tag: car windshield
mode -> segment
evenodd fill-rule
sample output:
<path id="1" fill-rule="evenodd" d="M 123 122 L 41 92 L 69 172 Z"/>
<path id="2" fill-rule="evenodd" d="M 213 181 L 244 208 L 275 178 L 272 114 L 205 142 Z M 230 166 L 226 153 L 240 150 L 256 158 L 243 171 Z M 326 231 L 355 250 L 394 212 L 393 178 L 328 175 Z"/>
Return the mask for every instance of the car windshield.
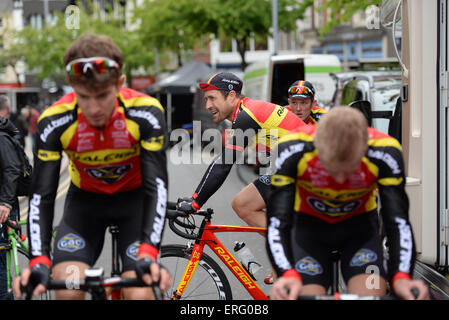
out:
<path id="1" fill-rule="evenodd" d="M 394 110 L 396 103 L 397 99 L 399 98 L 400 94 L 401 83 L 397 81 L 382 81 L 375 84 L 376 89 L 373 92 L 373 97 L 374 109 L 390 110 Z"/>
<path id="2" fill-rule="evenodd" d="M 391 117 L 394 113 L 397 101 L 400 96 L 401 84 L 400 80 L 390 80 L 384 81 L 375 82 L 374 89 L 372 92 L 372 100 L 373 104 L 372 109 L 374 111 L 391 111 Z M 389 119 L 383 118 L 379 118 L 377 119 L 373 119 L 373 127 L 383 132 L 388 133 L 389 127 Z"/>

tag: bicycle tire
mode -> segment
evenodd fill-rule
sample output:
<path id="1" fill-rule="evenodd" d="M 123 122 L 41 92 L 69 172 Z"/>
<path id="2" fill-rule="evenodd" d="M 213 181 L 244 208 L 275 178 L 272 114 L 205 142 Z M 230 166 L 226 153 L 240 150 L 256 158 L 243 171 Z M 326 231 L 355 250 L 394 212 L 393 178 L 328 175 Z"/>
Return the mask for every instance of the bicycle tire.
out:
<path id="1" fill-rule="evenodd" d="M 189 284 L 186 288 L 181 298 L 183 300 L 232 300 L 232 291 L 228 279 L 221 268 L 210 256 L 203 252 L 201 259 Z M 161 247 L 161 262 L 168 270 L 173 278 L 173 285 L 165 294 L 167 299 L 171 299 L 183 275 L 191 254 L 192 249 L 184 245 L 167 245 Z"/>

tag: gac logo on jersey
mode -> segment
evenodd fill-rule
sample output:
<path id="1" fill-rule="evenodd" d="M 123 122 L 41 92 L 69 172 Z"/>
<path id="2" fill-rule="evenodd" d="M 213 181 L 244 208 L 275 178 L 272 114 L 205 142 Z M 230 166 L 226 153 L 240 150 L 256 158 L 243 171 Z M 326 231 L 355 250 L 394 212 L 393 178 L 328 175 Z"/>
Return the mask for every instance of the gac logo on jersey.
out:
<path id="1" fill-rule="evenodd" d="M 321 265 L 318 261 L 313 258 L 309 256 L 307 256 L 296 263 L 295 267 L 298 272 L 313 276 L 318 275 L 323 273 L 323 269 Z"/>
<path id="2" fill-rule="evenodd" d="M 128 246 L 128 247 L 126 251 L 126 255 L 133 260 L 137 261 L 137 256 L 140 245 L 141 244 L 140 241 L 137 241 Z"/>
<path id="3" fill-rule="evenodd" d="M 71 253 L 82 249 L 85 247 L 85 240 L 76 234 L 70 233 L 62 237 L 58 242 L 57 247 L 59 250 L 66 251 Z"/>
<path id="4" fill-rule="evenodd" d="M 109 165 L 96 168 L 87 168 L 85 169 L 91 177 L 98 179 L 102 181 L 107 184 L 110 184 L 115 182 L 122 178 L 126 172 L 127 172 L 132 168 L 132 164 L 125 164 L 121 165 Z"/>
<path id="5" fill-rule="evenodd" d="M 312 208 L 319 213 L 325 215 L 332 217 L 338 217 L 354 211 L 359 208 L 360 204 L 361 204 L 361 200 L 357 200 L 348 202 L 344 202 L 335 200 L 325 200 L 312 197 L 307 197 L 307 201 Z"/>
<path id="6" fill-rule="evenodd" d="M 377 254 L 371 250 L 367 249 L 360 249 L 353 257 L 350 262 L 350 266 L 354 267 L 355 266 L 359 267 L 377 260 Z"/>

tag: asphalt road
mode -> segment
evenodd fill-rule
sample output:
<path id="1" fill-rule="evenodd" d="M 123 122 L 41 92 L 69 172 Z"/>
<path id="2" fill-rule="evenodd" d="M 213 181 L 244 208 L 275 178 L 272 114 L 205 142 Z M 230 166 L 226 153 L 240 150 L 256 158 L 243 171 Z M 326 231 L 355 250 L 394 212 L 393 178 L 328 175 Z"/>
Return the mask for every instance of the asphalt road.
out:
<path id="1" fill-rule="evenodd" d="M 240 170 L 240 176 L 247 181 L 253 181 L 256 176 L 251 168 L 241 165 L 234 165 L 233 169 L 219 191 L 209 199 L 203 208 L 209 207 L 213 208 L 215 213 L 212 222 L 216 224 L 233 225 L 246 225 L 232 210 L 231 205 L 233 197 L 245 186 L 237 174 L 237 170 Z M 204 155 L 201 164 L 175 164 L 171 159 L 170 153 L 168 153 L 169 193 L 169 200 L 173 201 L 182 196 L 191 196 L 206 170 L 211 157 Z M 257 283 L 267 295 L 270 287 L 263 283 L 263 278 L 272 270 L 266 254 L 265 243 L 265 238 L 258 234 L 238 233 L 219 233 L 218 238 L 231 251 L 236 240 L 245 242 L 255 256 L 257 261 L 264 267 L 256 274 Z M 55 205 L 55 213 L 54 226 L 58 225 L 62 216 L 64 200 L 70 182 L 67 169 L 61 171 L 59 187 Z M 234 299 L 252 299 L 240 283 L 215 255 L 215 259 L 224 270 L 232 287 Z M 111 244 L 110 236 L 107 231 L 103 251 L 95 266 L 104 268 L 107 276 L 111 273 Z M 179 237 L 171 231 L 166 223 L 162 245 L 177 243 L 185 244 L 188 240 Z M 21 208 L 22 219 L 26 217 L 27 211 L 27 204 L 23 201 Z M 206 252 L 213 256 L 210 249 L 206 247 Z M 195 154 L 198 160 L 199 154 Z"/>

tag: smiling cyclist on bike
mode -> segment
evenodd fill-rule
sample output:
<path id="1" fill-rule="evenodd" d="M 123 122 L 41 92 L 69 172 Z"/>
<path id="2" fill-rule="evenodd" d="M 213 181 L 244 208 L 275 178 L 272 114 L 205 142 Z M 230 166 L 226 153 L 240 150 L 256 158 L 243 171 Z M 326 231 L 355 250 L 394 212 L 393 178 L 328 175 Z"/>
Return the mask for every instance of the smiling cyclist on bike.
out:
<path id="1" fill-rule="evenodd" d="M 336 107 L 323 117 L 316 126 L 304 128 L 282 138 L 278 146 L 277 171 L 272 177 L 272 191 L 267 210 L 268 220 L 267 240 L 270 259 L 279 277 L 270 292 L 271 299 L 295 299 L 300 295 L 325 295 L 331 282 L 332 251 L 339 251 L 341 255 L 341 270 L 349 292 L 360 295 L 385 296 L 388 280 L 394 293 L 402 299 L 414 299 L 410 289 L 417 288 L 420 293 L 418 299 L 428 299 L 428 289 L 422 280 L 412 280 L 415 256 L 415 247 L 412 228 L 408 218 L 409 203 L 405 188 L 405 178 L 401 145 L 397 140 L 368 126 L 365 117 L 358 110 L 347 107 Z M 385 262 L 377 210 L 377 186 L 382 207 L 382 216 L 389 244 L 388 269 L 383 268 Z"/>
<path id="2" fill-rule="evenodd" d="M 28 220 L 31 260 L 28 269 L 24 270 L 20 279 L 23 285 L 29 284 L 34 288 L 34 295 L 44 292 L 51 268 L 53 279 L 64 280 L 71 277 L 74 269 L 78 270 L 80 276 L 84 276 L 84 270 L 94 265 L 102 250 L 106 228 L 112 224 L 119 226 L 118 249 L 122 259 L 123 267 L 122 277 L 135 277 L 136 273 L 148 284 L 160 280 L 160 286 L 163 291 L 170 285 L 171 279 L 167 271 L 157 263 L 164 225 L 167 197 L 167 174 L 165 150 L 167 139 L 163 107 L 156 99 L 136 91 L 122 87 L 126 78 L 121 72 L 123 57 L 119 48 L 109 37 L 86 34 L 75 40 L 65 53 L 64 60 L 69 84 L 73 87 L 74 92 L 67 94 L 42 113 L 37 126 L 37 148 L 30 197 Z M 58 229 L 53 250 L 53 261 L 50 260 L 50 246 L 54 215 L 54 205 L 57 192 L 62 151 L 66 153 L 70 160 L 69 169 L 71 184 L 67 194 L 63 217 Z M 132 288 L 124 290 L 125 299 L 149 299 L 153 296 L 151 288 Z M 84 292 L 65 290 L 57 290 L 56 299 L 83 299 Z M 18 277 L 14 285 L 16 295 L 20 296 Z"/>

